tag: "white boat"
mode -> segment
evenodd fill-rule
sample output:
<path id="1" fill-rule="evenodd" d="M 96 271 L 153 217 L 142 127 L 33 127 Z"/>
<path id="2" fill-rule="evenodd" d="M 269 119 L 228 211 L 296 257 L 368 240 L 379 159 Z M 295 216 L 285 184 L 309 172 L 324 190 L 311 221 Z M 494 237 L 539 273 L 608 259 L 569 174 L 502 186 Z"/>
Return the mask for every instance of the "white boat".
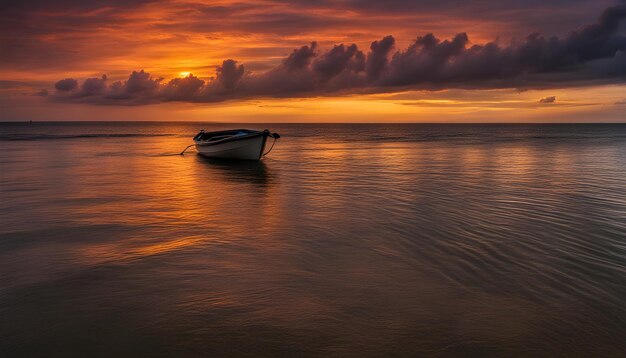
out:
<path id="1" fill-rule="evenodd" d="M 275 142 L 280 136 L 276 133 L 271 133 L 267 130 L 259 131 L 244 129 L 229 130 L 210 132 L 201 131 L 193 138 L 197 152 L 206 157 L 212 158 L 235 159 L 258 160 L 266 154 L 272 149 Z M 266 143 L 268 137 L 272 137 L 274 141 L 271 148 L 267 152 L 265 151 Z"/>

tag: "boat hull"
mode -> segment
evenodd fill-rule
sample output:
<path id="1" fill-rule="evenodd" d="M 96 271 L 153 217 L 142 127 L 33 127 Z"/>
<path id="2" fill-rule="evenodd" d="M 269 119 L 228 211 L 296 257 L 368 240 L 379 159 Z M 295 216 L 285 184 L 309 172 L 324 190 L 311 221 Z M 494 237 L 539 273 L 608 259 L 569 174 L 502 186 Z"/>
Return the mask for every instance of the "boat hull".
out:
<path id="1" fill-rule="evenodd" d="M 259 134 L 261 135 L 250 136 L 235 140 L 229 141 L 222 143 L 208 143 L 200 141 L 195 141 L 197 152 L 201 155 L 210 158 L 230 159 L 253 160 L 259 160 L 262 156 L 267 138 L 265 135 Z"/>

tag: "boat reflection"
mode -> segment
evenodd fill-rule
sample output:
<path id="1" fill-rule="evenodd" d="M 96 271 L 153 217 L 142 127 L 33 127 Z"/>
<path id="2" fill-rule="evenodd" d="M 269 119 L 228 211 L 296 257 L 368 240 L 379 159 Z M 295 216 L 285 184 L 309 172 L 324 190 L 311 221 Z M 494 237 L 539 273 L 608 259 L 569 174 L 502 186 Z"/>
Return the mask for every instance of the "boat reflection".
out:
<path id="1" fill-rule="evenodd" d="M 209 158 L 197 155 L 197 161 L 218 174 L 223 176 L 225 179 L 234 181 L 245 182 L 262 185 L 265 185 L 271 182 L 271 175 L 270 175 L 266 165 L 263 161 L 239 160 L 233 160 Z"/>

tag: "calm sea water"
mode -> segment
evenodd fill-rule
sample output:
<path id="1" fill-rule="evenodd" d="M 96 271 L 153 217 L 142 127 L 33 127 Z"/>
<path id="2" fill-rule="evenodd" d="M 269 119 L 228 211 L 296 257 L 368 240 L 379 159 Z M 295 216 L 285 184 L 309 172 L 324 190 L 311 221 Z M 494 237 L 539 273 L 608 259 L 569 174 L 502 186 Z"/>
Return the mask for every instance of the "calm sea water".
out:
<path id="1" fill-rule="evenodd" d="M 192 152 L 176 156 L 199 130 L 233 127 L 226 125 L 190 123 L 93 123 L 9 124 L 0 124 L 0 356 L 259 356 L 263 355 L 364 356 L 623 356 L 626 351 L 626 125 L 240 125 L 251 128 L 268 128 L 283 135 L 270 155 L 260 163 L 228 163 L 206 160 Z"/>

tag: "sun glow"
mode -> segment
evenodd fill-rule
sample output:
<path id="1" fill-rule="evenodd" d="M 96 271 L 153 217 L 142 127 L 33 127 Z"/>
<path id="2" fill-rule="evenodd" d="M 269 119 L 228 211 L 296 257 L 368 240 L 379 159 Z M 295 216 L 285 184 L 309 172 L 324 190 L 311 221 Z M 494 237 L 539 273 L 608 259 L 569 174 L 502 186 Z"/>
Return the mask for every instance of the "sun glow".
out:
<path id="1" fill-rule="evenodd" d="M 181 77 L 186 77 L 190 75 L 192 73 L 188 72 L 180 72 L 179 75 Z"/>

